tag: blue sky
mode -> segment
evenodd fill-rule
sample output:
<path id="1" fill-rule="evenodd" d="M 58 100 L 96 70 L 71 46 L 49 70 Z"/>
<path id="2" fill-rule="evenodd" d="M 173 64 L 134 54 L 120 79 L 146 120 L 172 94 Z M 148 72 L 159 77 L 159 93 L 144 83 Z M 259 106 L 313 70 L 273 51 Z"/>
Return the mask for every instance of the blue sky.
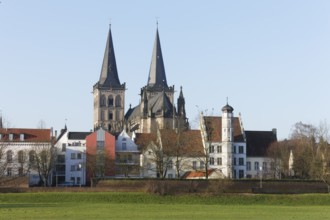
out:
<path id="1" fill-rule="evenodd" d="M 329 120 L 330 114 L 329 90 L 330 72 L 330 1 L 279 0 L 259 1 L 205 1 L 183 0 L 149 1 L 145 0 L 135 1 L 122 0 L 116 1 L 59 0 L 55 1 L 35 0 L 1 0 L 0 9 L 0 108 L 4 117 L 14 127 L 37 127 L 39 121 L 43 120 L 47 126 L 58 130 L 62 128 L 66 120 L 70 130 L 85 131 L 93 128 L 93 106 L 92 87 L 99 78 L 110 19 L 120 81 L 127 84 L 126 99 L 126 110 L 130 104 L 138 105 L 140 88 L 146 84 L 148 76 L 156 28 L 156 17 L 158 17 L 160 37 L 168 84 L 177 87 L 176 98 L 181 85 L 186 99 L 186 110 L 191 124 L 196 128 L 198 111 L 203 111 L 207 114 L 220 115 L 222 106 L 226 104 L 227 96 L 236 116 L 241 111 L 245 130 L 270 130 L 277 127 L 279 139 L 287 138 L 294 123 L 301 121 L 318 125 L 320 121 Z"/>

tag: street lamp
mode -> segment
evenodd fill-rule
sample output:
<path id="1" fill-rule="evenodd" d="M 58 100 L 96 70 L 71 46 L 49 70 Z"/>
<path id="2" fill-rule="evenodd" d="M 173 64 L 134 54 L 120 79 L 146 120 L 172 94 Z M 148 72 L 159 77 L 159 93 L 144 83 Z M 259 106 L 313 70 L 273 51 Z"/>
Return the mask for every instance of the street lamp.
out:
<path id="1" fill-rule="evenodd" d="M 80 163 L 79 162 L 78 167 L 80 171 L 80 179 L 79 184 L 81 188 L 82 176 L 82 164 Z"/>
<path id="2" fill-rule="evenodd" d="M 262 166 L 259 167 L 260 173 L 260 188 L 262 188 Z"/>

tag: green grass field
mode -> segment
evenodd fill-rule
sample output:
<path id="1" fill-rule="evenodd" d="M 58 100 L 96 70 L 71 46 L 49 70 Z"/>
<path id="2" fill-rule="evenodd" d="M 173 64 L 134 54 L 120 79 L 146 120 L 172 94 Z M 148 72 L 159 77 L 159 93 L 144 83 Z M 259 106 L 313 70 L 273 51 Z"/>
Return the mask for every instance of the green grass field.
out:
<path id="1" fill-rule="evenodd" d="M 77 193 L 69 192 L 57 192 L 55 193 L 31 193 L 9 194 L 0 194 L 0 219 L 107 219 L 217 219 L 300 219 L 330 219 L 330 195 L 326 194 L 286 195 L 229 195 L 217 196 L 195 195 L 169 196 L 164 197 L 160 196 L 141 193 L 112 193 L 108 192 L 100 193 L 89 192 L 87 193 L 81 192 Z"/>

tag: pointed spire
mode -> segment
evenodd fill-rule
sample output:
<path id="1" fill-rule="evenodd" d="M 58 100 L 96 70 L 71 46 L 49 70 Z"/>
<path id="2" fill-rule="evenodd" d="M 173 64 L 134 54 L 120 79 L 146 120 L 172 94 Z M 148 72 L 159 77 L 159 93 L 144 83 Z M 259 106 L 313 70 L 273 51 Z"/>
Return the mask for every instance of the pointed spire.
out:
<path id="1" fill-rule="evenodd" d="M 153 87 L 168 87 L 166 77 L 164 65 L 161 48 L 159 36 L 158 28 L 157 28 L 155 41 L 154 44 L 150 69 L 148 82 L 148 86 Z"/>
<path id="2" fill-rule="evenodd" d="M 110 87 L 110 86 L 114 87 L 118 87 L 121 86 L 120 83 L 117 70 L 115 55 L 113 45 L 111 30 L 111 23 L 109 26 L 109 30 L 105 51 L 103 61 L 100 78 L 99 83 L 102 86 Z"/>
<path id="3" fill-rule="evenodd" d="M 183 95 L 182 86 L 180 88 L 180 94 L 177 101 L 178 109 L 178 115 L 181 116 L 186 117 L 185 104 L 185 99 Z"/>

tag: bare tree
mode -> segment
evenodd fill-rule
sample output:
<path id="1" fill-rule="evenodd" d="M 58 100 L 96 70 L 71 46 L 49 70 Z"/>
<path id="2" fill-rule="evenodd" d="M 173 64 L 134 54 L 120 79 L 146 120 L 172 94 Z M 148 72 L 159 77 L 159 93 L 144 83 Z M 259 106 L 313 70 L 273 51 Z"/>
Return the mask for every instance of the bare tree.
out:
<path id="1" fill-rule="evenodd" d="M 30 160 L 30 164 L 31 168 L 37 171 L 40 179 L 40 184 L 44 186 L 48 186 L 50 185 L 50 181 L 51 173 L 55 165 L 55 161 L 57 153 L 56 148 L 52 147 L 50 143 L 38 143 L 38 144 L 32 147 L 31 156 L 33 155 L 34 159 L 35 160 Z"/>

